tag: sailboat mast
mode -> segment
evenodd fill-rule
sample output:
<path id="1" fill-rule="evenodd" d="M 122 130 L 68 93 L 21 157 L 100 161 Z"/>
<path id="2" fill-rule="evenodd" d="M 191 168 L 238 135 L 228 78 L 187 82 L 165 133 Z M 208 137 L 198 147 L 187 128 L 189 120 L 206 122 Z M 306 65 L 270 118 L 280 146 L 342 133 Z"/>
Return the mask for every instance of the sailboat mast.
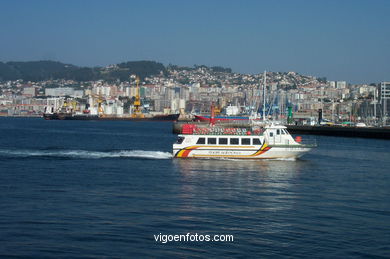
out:
<path id="1" fill-rule="evenodd" d="M 263 114 L 262 118 L 263 116 L 263 121 L 265 121 L 265 117 L 266 101 L 266 96 L 265 98 L 266 90 L 266 71 L 264 71 L 263 81 L 264 79 L 263 86 Z"/>

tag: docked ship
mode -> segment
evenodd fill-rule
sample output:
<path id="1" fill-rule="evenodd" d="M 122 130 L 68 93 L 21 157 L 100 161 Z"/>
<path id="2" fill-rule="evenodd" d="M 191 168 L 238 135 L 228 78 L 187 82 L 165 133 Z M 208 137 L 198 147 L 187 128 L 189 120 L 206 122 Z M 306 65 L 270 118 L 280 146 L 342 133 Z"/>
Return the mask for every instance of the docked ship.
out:
<path id="1" fill-rule="evenodd" d="M 177 121 L 180 114 L 171 114 L 151 115 L 150 116 L 146 115 L 137 117 L 133 116 L 114 116 L 108 115 L 86 114 L 76 114 L 59 112 L 57 113 L 44 113 L 43 118 L 47 120 L 115 120 L 138 121 Z"/>
<path id="2" fill-rule="evenodd" d="M 220 128 L 215 126 L 211 126 L 206 128 L 199 128 L 193 124 L 188 124 L 183 126 L 182 133 L 178 135 L 178 139 L 173 145 L 173 156 L 176 158 L 213 158 L 252 159 L 295 159 L 300 157 L 316 146 L 316 143 L 303 143 L 301 137 L 294 138 L 290 135 L 285 126 L 269 124 L 262 126 L 255 125 L 248 128 Z"/>
<path id="3" fill-rule="evenodd" d="M 218 122 L 223 121 L 221 122 L 226 122 L 240 120 L 238 121 L 250 120 L 250 117 L 248 116 L 236 116 L 222 115 L 218 115 L 214 117 L 214 120 Z M 195 119 L 194 119 L 195 121 L 206 122 L 210 122 L 211 118 L 211 116 L 207 115 L 194 115 Z"/>

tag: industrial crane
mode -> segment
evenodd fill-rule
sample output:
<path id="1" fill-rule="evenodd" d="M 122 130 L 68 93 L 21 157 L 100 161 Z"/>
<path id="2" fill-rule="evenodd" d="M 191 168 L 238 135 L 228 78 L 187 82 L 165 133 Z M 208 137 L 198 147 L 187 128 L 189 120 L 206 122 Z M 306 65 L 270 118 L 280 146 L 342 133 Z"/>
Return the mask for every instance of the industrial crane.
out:
<path id="1" fill-rule="evenodd" d="M 133 105 L 134 109 L 132 115 L 133 118 L 144 118 L 144 115 L 141 110 L 141 102 L 140 95 L 139 82 L 140 80 L 138 76 L 136 78 L 136 94 L 135 99 Z"/>

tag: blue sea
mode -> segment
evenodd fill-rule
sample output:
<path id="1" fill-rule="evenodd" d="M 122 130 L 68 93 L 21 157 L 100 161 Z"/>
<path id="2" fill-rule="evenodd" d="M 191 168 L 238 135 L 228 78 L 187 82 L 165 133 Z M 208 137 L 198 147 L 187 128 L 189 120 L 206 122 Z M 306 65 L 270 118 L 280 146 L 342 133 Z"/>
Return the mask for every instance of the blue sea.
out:
<path id="1" fill-rule="evenodd" d="M 168 122 L 83 121 L 46 121 L 42 119 L 0 118 L 0 257 L 65 258 L 140 258 L 151 257 L 208 258 L 212 257 L 267 258 L 390 258 L 390 141 L 386 140 L 315 136 L 319 147 L 297 161 L 186 160 L 172 159 L 171 148 L 176 137 L 172 132 L 172 124 Z M 172 240 L 173 235 L 230 236 L 235 238 L 227 242 L 211 241 Z"/>

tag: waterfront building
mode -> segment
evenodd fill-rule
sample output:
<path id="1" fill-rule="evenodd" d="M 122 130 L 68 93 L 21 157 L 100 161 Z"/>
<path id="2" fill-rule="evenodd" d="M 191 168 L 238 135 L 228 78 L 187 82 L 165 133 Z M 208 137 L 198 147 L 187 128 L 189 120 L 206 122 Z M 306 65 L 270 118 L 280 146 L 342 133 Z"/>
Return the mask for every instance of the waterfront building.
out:
<path id="1" fill-rule="evenodd" d="M 383 117 L 382 115 L 383 120 L 383 124 L 386 125 L 387 121 L 387 118 L 389 114 L 388 103 L 389 98 L 390 100 L 390 82 L 381 82 L 381 101 L 383 112 Z"/>

